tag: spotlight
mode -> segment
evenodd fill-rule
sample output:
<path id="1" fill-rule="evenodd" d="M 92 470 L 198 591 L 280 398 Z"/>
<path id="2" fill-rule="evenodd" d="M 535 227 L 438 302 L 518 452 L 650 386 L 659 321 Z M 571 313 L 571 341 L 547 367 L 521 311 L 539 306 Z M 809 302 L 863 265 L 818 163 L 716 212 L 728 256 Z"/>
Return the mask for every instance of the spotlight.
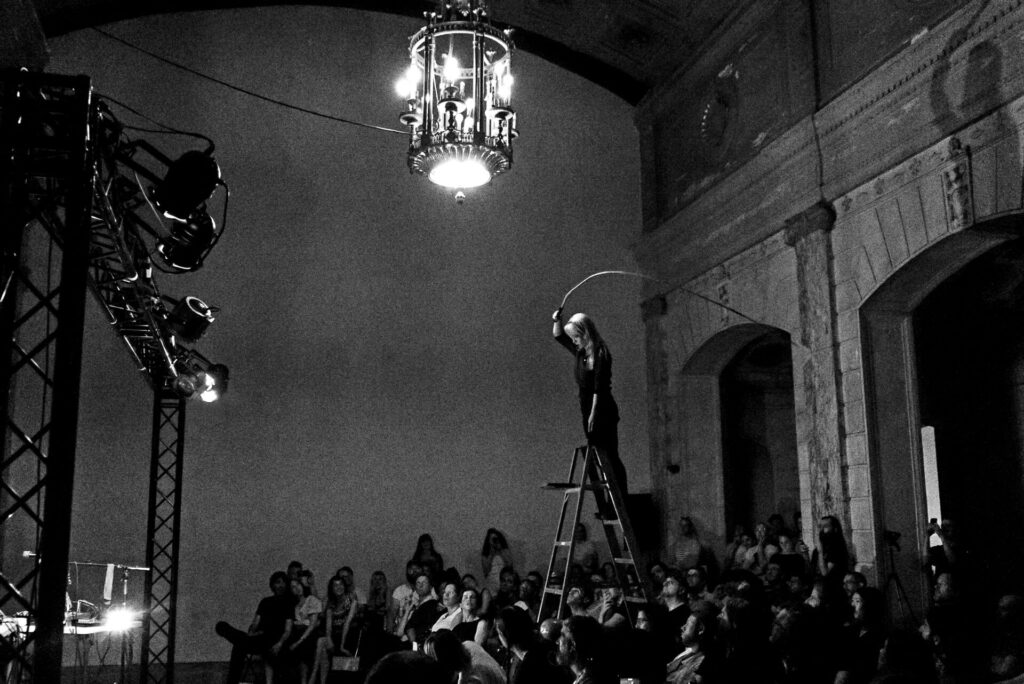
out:
<path id="1" fill-rule="evenodd" d="M 183 272 L 195 271 L 201 266 L 206 255 L 212 246 L 215 236 L 215 222 L 204 209 L 200 209 L 185 221 L 175 221 L 170 230 L 170 234 L 157 242 L 157 251 L 164 262 L 172 269 Z"/>
<path id="2" fill-rule="evenodd" d="M 201 338 L 209 326 L 214 320 L 213 309 L 195 296 L 187 296 L 175 304 L 167 319 L 168 327 L 181 339 L 190 342 L 194 342 Z"/>
<path id="3" fill-rule="evenodd" d="M 220 169 L 213 157 L 206 153 L 194 150 L 185 153 L 170 165 L 164 179 L 151 191 L 153 202 L 167 217 L 183 221 L 188 220 L 213 193 L 221 179 Z"/>
<path id="4" fill-rule="evenodd" d="M 227 367 L 222 364 L 212 364 L 205 372 L 201 373 L 203 384 L 203 388 L 200 394 L 200 399 L 205 402 L 212 402 L 217 400 L 227 391 L 229 372 Z"/>
<path id="5" fill-rule="evenodd" d="M 137 614 L 133 611 L 126 608 L 113 608 L 107 612 L 105 619 L 105 623 L 108 629 L 112 632 L 126 632 L 133 628 L 136 624 Z"/>

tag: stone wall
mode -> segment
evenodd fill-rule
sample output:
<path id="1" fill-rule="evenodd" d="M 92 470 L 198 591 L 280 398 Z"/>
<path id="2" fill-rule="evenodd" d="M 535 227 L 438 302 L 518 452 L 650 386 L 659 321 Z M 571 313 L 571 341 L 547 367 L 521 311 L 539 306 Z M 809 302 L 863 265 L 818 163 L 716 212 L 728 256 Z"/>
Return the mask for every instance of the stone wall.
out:
<path id="1" fill-rule="evenodd" d="M 857 560 L 869 575 L 883 572 L 882 527 L 900 527 L 912 542 L 904 566 L 918 575 L 925 539 L 921 530 L 920 451 L 910 316 L 915 305 L 942 280 L 991 247 L 1018 234 L 1013 218 L 1021 208 L 1021 127 L 1024 117 L 1016 44 L 1024 18 L 1022 2 L 970 3 L 819 111 L 778 136 L 753 159 L 643 237 L 636 249 L 642 269 L 672 284 L 647 287 L 646 313 L 652 481 L 668 532 L 681 514 L 691 514 L 708 539 L 724 542 L 721 485 L 721 444 L 717 382 L 721 370 L 746 342 L 775 327 L 789 333 L 792 344 L 801 509 L 807 522 L 834 513 L 843 522 Z M 647 120 L 642 107 L 637 114 L 642 133 Z M 811 542 L 813 524 L 804 526 L 805 541 Z"/>

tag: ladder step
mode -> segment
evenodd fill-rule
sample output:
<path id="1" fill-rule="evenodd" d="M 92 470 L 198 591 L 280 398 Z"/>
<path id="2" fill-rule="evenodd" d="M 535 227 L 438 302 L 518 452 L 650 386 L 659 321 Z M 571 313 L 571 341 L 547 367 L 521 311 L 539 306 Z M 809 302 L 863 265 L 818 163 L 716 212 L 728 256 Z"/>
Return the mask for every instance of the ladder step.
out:
<path id="1" fill-rule="evenodd" d="M 635 559 L 631 558 L 619 557 L 621 558 L 613 558 L 613 563 L 623 565 L 636 565 Z"/>
<path id="2" fill-rule="evenodd" d="M 560 490 L 570 490 L 579 488 L 578 484 L 570 482 L 548 482 L 541 486 L 543 489 Z"/>
<path id="3" fill-rule="evenodd" d="M 628 596 L 624 596 L 624 600 L 629 603 L 646 604 L 647 602 L 645 598 L 638 596 L 626 595 Z"/>
<path id="4" fill-rule="evenodd" d="M 553 546 L 560 547 L 567 547 L 569 546 L 573 543 L 569 541 L 556 541 Z"/>
<path id="5" fill-rule="evenodd" d="M 546 587 L 544 591 L 549 594 L 560 595 L 562 594 L 562 590 L 560 588 L 552 587 Z"/>

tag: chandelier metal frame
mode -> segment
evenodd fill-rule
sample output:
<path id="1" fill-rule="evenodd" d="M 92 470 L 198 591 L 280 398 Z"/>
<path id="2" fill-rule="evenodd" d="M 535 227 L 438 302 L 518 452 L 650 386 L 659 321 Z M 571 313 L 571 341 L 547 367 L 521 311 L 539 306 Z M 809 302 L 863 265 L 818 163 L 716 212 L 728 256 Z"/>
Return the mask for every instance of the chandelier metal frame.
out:
<path id="1" fill-rule="evenodd" d="M 515 110 L 511 107 L 511 56 L 514 49 L 510 29 L 500 30 L 491 25 L 482 0 L 458 0 L 444 3 L 439 11 L 424 13 L 428 24 L 410 38 L 410 67 L 399 86 L 406 98 L 407 108 L 399 120 L 410 129 L 409 172 L 427 175 L 433 182 L 454 188 L 471 187 L 488 182 L 495 176 L 509 170 L 513 162 L 512 142 L 518 135 Z M 476 178 L 443 178 L 446 164 L 479 166 Z"/>

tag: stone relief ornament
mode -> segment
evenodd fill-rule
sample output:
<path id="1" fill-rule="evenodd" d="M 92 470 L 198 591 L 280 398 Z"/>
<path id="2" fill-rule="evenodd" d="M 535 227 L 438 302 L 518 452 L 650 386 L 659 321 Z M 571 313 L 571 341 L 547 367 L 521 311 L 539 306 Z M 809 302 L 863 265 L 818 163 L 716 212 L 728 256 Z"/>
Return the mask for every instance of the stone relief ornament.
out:
<path id="1" fill-rule="evenodd" d="M 947 217 L 952 230 L 962 230 L 972 224 L 974 219 L 970 180 L 971 178 L 969 155 L 958 138 L 952 137 L 949 144 L 949 154 L 951 165 L 942 172 L 942 176 L 947 209 Z"/>

